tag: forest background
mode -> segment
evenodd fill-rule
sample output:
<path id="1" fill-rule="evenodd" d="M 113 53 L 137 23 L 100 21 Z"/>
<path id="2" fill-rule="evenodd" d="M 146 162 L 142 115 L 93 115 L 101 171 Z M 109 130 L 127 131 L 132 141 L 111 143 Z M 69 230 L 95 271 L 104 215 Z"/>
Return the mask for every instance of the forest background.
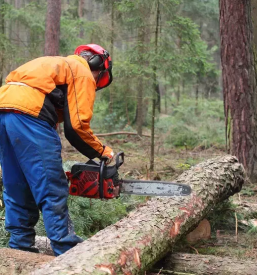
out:
<path id="1" fill-rule="evenodd" d="M 118 135 L 101 138 L 117 152 L 123 150 L 127 159 L 121 170 L 122 177 L 149 178 L 171 180 L 184 170 L 204 159 L 226 153 L 226 135 L 221 74 L 219 22 L 219 0 L 213 0 L 95 0 L 62 0 L 61 10 L 58 54 L 64 56 L 72 54 L 78 45 L 92 43 L 99 44 L 109 51 L 113 61 L 113 83 L 107 88 L 97 94 L 91 126 L 94 132 L 100 135 L 112 132 L 132 132 L 138 135 Z M 0 83 L 4 84 L 4 80 L 7 74 L 18 66 L 32 59 L 44 55 L 47 42 L 45 38 L 46 28 L 47 0 L 0 0 Z M 145 199 L 134 196 L 123 196 L 117 200 L 107 201 L 90 200 L 72 197 L 69 200 L 69 207 L 78 235 L 86 238 L 108 225 L 117 221 Z M 84 157 L 71 147 L 60 132 L 63 145 L 63 161 L 77 160 L 85 161 Z M 4 204 L 1 208 L 1 218 L 0 244 L 5 247 L 9 238 L 4 229 Z M 37 227 L 37 234 L 45 235 L 42 218 Z M 234 223 L 234 213 L 231 218 Z M 217 221 L 213 226 L 217 226 Z"/>
<path id="2" fill-rule="evenodd" d="M 91 43 L 99 44 L 110 51 L 113 62 L 113 71 L 114 81 L 110 87 L 97 94 L 92 127 L 95 132 L 100 133 L 119 130 L 128 131 L 136 130 L 140 136 L 151 129 L 153 98 L 156 106 L 155 124 L 156 136 L 164 136 L 163 147 L 184 147 L 193 148 L 197 146 L 224 146 L 225 140 L 223 107 L 222 98 L 219 41 L 219 5 L 218 0 L 195 0 L 189 1 L 183 0 L 146 1 L 148 0 L 126 1 L 105 0 L 99 1 L 85 1 L 71 0 L 62 2 L 60 38 L 58 51 L 60 55 L 72 55 L 77 45 Z M 3 83 L 6 76 L 11 70 L 31 59 L 44 55 L 46 16 L 47 1 L 31 1 L 27 0 L 5 1 L 1 0 L 0 67 L 0 83 Z"/>

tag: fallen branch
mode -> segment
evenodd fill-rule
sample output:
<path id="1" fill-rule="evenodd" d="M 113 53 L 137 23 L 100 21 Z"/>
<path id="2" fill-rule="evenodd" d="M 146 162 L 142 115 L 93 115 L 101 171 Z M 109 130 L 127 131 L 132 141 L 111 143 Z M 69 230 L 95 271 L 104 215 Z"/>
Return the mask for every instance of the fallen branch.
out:
<path id="1" fill-rule="evenodd" d="M 113 133 L 109 133 L 95 134 L 97 137 L 111 136 L 114 135 L 134 135 L 141 136 L 137 133 L 131 132 L 111 132 Z M 146 134 L 142 134 L 142 136 L 147 137 L 151 137 L 151 135 Z"/>
<path id="2" fill-rule="evenodd" d="M 181 182 L 190 183 L 193 191 L 190 197 L 178 198 L 158 197 L 148 201 L 142 206 L 117 223 L 99 232 L 92 237 L 40 268 L 31 273 L 35 275 L 74 274 L 121 274 L 132 275 L 141 274 L 161 258 L 167 254 L 175 243 L 183 235 L 190 232 L 217 203 L 240 191 L 245 178 L 244 170 L 235 157 L 229 156 L 224 156 L 215 159 L 209 160 L 198 165 L 185 172 L 177 178 L 177 182 Z"/>

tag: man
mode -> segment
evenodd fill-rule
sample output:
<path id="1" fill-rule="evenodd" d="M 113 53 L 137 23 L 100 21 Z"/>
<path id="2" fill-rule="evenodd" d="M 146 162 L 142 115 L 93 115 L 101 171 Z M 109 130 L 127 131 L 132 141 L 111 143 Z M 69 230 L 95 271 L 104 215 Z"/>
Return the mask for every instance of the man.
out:
<path id="1" fill-rule="evenodd" d="M 10 73 L 6 79 L 6 84 L 0 88 L 0 162 L 2 169 L 6 215 L 5 223 L 6 229 L 11 234 L 9 244 L 11 248 L 35 252 L 35 233 L 34 228 L 39 218 L 39 209 L 42 213 L 46 231 L 56 257 L 84 240 L 75 235 L 72 223 L 69 217 L 67 205 L 68 189 L 68 183 L 62 168 L 61 149 L 61 142 L 56 130 L 56 123 L 64 121 L 65 136 L 76 149 L 89 158 L 106 158 L 110 163 L 114 154 L 111 148 L 102 144 L 90 129 L 90 121 L 93 114 L 93 107 L 96 91 L 109 85 L 112 80 L 112 66 L 111 59 L 107 51 L 97 44 L 80 45 L 75 51 L 75 55 L 64 57 L 57 56 L 53 57 L 40 57 L 25 64 Z"/>

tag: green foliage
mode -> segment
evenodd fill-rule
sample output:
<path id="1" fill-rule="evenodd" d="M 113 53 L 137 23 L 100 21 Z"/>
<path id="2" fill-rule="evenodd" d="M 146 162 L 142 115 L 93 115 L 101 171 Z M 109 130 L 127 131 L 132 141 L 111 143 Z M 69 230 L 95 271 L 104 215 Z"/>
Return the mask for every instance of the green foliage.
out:
<path id="1" fill-rule="evenodd" d="M 213 231 L 220 230 L 220 229 L 225 230 L 234 230 L 236 222 L 235 218 L 235 214 L 236 206 L 232 201 L 228 199 L 214 206 L 213 210 L 212 211 L 208 216 L 207 218 L 210 222 Z M 237 219 L 239 220 L 244 219 L 242 215 L 237 213 Z"/>
<path id="2" fill-rule="evenodd" d="M 133 121 L 134 117 L 135 109 L 135 99 L 129 95 L 125 96 L 125 101 L 123 94 L 118 92 L 112 92 L 115 102 L 111 107 L 109 100 L 111 89 L 107 89 L 100 94 L 97 94 L 97 98 L 95 102 L 94 109 L 94 115 L 92 119 L 92 123 L 91 124 L 93 129 L 97 129 L 98 132 L 110 132 L 110 130 L 115 131 L 119 130 L 130 131 L 128 130 L 134 131 L 129 125 L 129 121 Z M 112 108 L 112 112 L 110 112 L 110 108 Z"/>
<path id="3" fill-rule="evenodd" d="M 42 55 L 43 42 L 44 36 L 45 27 L 45 23 L 46 3 L 30 2 L 25 6 L 19 9 L 14 8 L 11 4 L 7 5 L 4 13 L 4 17 L 6 24 L 10 26 L 9 33 L 5 34 L 6 52 L 7 56 L 9 56 L 8 62 L 12 63 L 16 62 L 19 65 L 31 59 Z M 20 34 L 25 32 L 27 35 L 27 39 L 23 41 Z M 16 33 L 18 29 L 14 29 L 14 23 L 19 29 L 20 33 Z"/>
<path id="4" fill-rule="evenodd" d="M 204 100 L 206 99 L 199 100 L 197 107 L 193 105 L 191 100 L 186 98 L 182 100 L 180 105 L 176 106 L 174 104 L 171 112 L 171 116 L 160 117 L 156 125 L 157 131 L 163 134 L 166 133 L 170 133 L 166 139 L 166 143 L 176 147 L 184 146 L 193 147 L 201 145 L 207 148 L 213 145 L 225 145 L 225 129 L 224 122 L 223 105 L 222 101 L 216 100 Z"/>
<path id="5" fill-rule="evenodd" d="M 250 223 L 250 228 L 247 232 L 247 234 L 251 235 L 256 237 L 257 235 L 257 227 L 254 225 Z"/>
<path id="6" fill-rule="evenodd" d="M 183 13 L 198 20 L 199 21 L 205 21 L 209 22 L 205 19 L 214 20 L 218 20 L 219 14 L 219 1 L 217 0 L 200 0 L 202 1 L 197 0 L 185 1 L 187 0 L 183 1 L 184 5 L 183 6 Z"/>
<path id="7" fill-rule="evenodd" d="M 127 214 L 126 209 L 126 205 L 122 204 L 121 199 L 115 199 L 110 201 L 92 200 L 86 198 L 74 197 L 70 196 L 68 205 L 71 218 L 73 220 L 75 228 L 75 232 L 80 236 L 84 238 L 88 237 L 107 226 L 116 222 Z"/>
<path id="8" fill-rule="evenodd" d="M 10 235 L 9 234 L 5 229 L 5 212 L 4 208 L 1 207 L 0 214 L 0 247 L 7 247 Z"/>
<path id="9" fill-rule="evenodd" d="M 143 198 L 144 197 L 124 195 L 117 199 L 109 200 L 100 200 L 84 198 L 81 197 L 69 196 L 68 203 L 69 211 L 72 222 L 73 221 L 76 234 L 85 239 L 91 236 L 100 230 L 116 222 L 122 218 L 127 215 L 128 211 L 130 211 L 135 208 L 138 203 L 142 202 Z M 6 247 L 8 243 L 10 235 L 5 229 L 5 219 L 4 221 L 5 211 L 3 207 L 0 213 L 0 247 Z M 46 233 L 42 216 L 40 212 L 40 218 L 35 228 L 37 236 L 46 236 Z"/>

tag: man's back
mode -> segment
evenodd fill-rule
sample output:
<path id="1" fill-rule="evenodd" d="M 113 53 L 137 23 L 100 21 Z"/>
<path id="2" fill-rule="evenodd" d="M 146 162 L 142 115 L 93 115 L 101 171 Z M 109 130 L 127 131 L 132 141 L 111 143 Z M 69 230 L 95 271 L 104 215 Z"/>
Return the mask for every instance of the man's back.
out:
<path id="1" fill-rule="evenodd" d="M 83 88 L 79 86 L 79 82 L 75 83 L 74 79 L 80 77 L 87 78 L 87 82 L 90 82 L 92 87 L 91 91 L 95 91 L 95 82 L 86 61 L 83 63 L 83 59 L 76 56 L 71 56 L 67 57 L 41 57 L 33 60 L 19 67 L 8 75 L 6 79 L 7 84 L 0 88 L 0 109 L 14 109 L 31 115 L 46 121 L 53 126 L 58 122 L 57 110 L 63 109 L 64 105 L 64 93 L 67 92 L 67 88 L 72 89 L 80 90 Z M 20 83 L 25 85 L 19 85 L 19 90 L 16 86 Z M 86 91 L 85 86 L 82 90 Z"/>

